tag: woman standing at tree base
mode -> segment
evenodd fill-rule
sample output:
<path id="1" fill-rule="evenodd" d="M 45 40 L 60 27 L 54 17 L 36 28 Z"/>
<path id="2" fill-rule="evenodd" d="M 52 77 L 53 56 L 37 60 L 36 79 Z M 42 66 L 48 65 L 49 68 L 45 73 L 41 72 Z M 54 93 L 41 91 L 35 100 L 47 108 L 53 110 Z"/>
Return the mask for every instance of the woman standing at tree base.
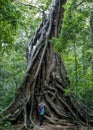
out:
<path id="1" fill-rule="evenodd" d="M 42 101 L 40 104 L 39 102 L 38 108 L 39 116 L 40 126 L 43 125 L 44 118 L 45 110 L 45 105 Z"/>

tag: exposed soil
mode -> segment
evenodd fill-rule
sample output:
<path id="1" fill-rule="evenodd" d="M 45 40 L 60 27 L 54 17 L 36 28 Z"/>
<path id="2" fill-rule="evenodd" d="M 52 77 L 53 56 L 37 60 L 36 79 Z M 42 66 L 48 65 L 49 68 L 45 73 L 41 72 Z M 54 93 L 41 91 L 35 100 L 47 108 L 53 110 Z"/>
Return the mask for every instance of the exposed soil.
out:
<path id="1" fill-rule="evenodd" d="M 90 128 L 85 127 L 81 127 L 77 128 L 79 127 L 73 125 L 69 126 L 55 125 L 49 124 L 47 123 L 42 126 L 36 125 L 36 127 L 37 129 L 35 130 L 93 130 L 93 127 L 88 127 Z M 11 129 L 10 128 L 6 130 L 20 130 L 21 130 L 23 126 L 22 124 L 16 124 L 18 125 L 14 125 Z"/>

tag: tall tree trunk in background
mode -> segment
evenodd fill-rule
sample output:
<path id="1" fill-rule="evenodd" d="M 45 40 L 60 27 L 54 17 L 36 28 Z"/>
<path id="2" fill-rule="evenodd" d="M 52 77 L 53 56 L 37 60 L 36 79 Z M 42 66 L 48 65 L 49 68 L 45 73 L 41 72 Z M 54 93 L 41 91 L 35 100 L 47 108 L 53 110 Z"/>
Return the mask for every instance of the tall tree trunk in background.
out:
<path id="1" fill-rule="evenodd" d="M 31 40 L 29 45 L 28 46 L 27 56 L 28 62 L 27 70 L 23 82 L 20 87 L 16 95 L 14 100 L 6 110 L 5 110 L 3 114 L 5 114 L 9 120 L 13 121 L 19 119 L 20 115 L 24 114 L 24 126 L 26 129 L 31 127 L 34 126 L 37 120 L 38 115 L 37 110 L 37 106 L 41 99 L 43 99 L 46 105 L 45 117 L 49 122 L 59 124 L 64 124 L 69 125 L 72 123 L 85 125 L 86 123 L 86 113 L 87 113 L 91 126 L 93 123 L 93 115 L 92 111 L 87 109 L 84 105 L 77 100 L 74 95 L 70 94 L 67 96 L 64 95 L 65 90 L 69 83 L 67 76 L 65 67 L 63 62 L 60 56 L 55 52 L 54 51 L 50 40 L 54 37 L 58 37 L 61 27 L 61 23 L 63 18 L 64 10 L 62 6 L 62 5 L 66 3 L 66 0 L 52 0 L 51 8 L 48 16 L 45 17 L 47 18 L 43 20 L 32 39 Z"/>
<path id="2" fill-rule="evenodd" d="M 93 80 L 93 11 L 91 11 L 91 15 L 90 24 L 91 33 L 91 37 L 92 43 L 91 41 L 92 47 L 92 82 Z"/>

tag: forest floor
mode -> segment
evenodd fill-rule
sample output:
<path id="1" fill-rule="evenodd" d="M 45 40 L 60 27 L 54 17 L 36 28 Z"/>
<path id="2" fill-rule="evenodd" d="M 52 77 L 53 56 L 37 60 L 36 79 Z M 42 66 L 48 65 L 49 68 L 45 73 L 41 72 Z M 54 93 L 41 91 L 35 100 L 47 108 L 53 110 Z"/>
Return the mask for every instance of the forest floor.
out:
<path id="1" fill-rule="evenodd" d="M 82 127 L 78 128 L 78 127 L 73 125 L 69 126 L 65 126 L 64 124 L 64 126 L 60 125 L 54 125 L 47 123 L 46 123 L 42 126 L 36 125 L 37 130 L 93 130 L 93 126 L 92 128 Z M 23 126 L 21 125 L 23 124 L 16 124 L 18 125 L 14 125 L 11 129 L 6 129 L 9 130 L 21 130 Z"/>

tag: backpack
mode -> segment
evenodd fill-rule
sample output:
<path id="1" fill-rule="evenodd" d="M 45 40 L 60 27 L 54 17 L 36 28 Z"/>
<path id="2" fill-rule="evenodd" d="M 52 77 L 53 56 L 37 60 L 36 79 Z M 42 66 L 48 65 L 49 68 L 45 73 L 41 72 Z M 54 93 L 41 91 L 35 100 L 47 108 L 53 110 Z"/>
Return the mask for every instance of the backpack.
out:
<path id="1" fill-rule="evenodd" d="M 38 112 L 39 114 L 41 110 L 41 106 L 39 105 L 38 105 Z"/>

